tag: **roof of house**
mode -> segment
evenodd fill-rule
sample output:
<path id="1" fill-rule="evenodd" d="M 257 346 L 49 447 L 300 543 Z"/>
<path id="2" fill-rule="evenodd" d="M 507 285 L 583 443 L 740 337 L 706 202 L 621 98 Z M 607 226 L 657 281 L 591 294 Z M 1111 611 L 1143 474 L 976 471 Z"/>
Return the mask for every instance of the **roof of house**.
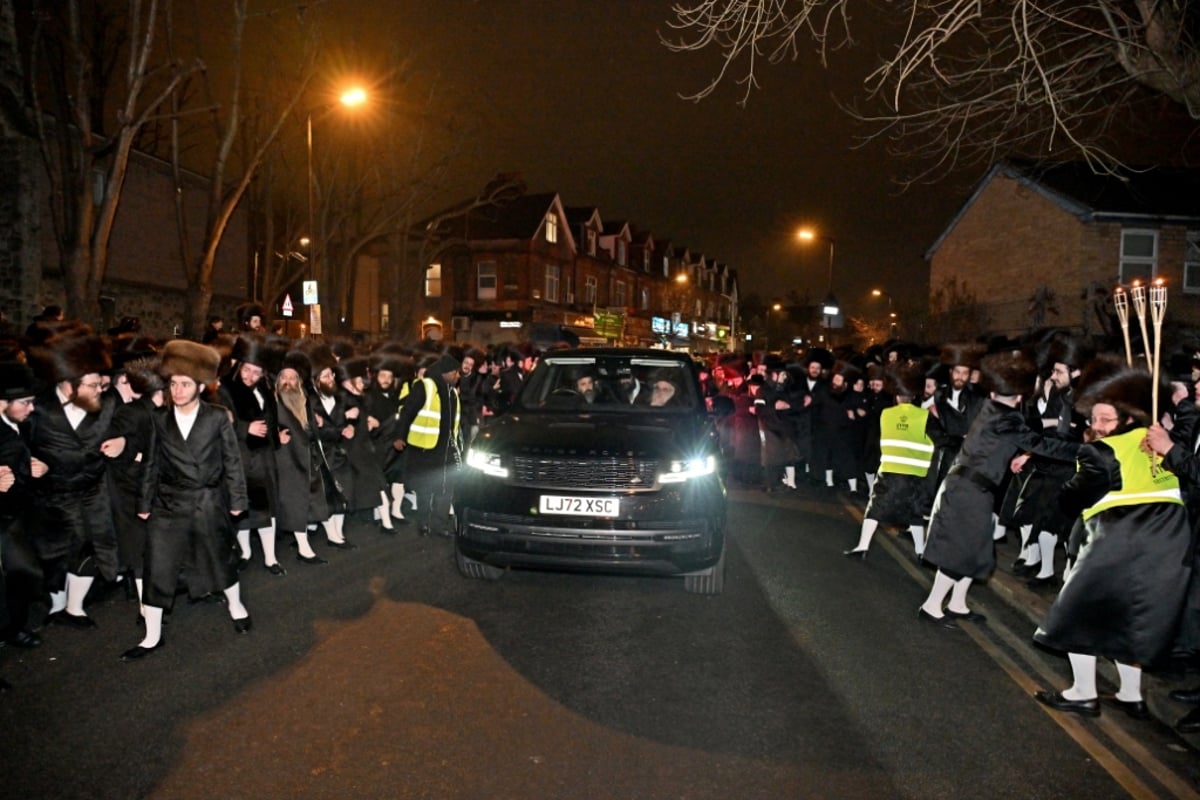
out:
<path id="1" fill-rule="evenodd" d="M 1150 167 L 1121 176 L 1097 173 L 1085 162 L 1050 163 L 1046 162 L 1005 160 L 992 167 L 925 254 L 926 260 L 931 257 L 997 174 L 1017 181 L 1085 222 L 1106 221 L 1125 221 L 1146 224 L 1200 224 L 1200 169 L 1186 168 Z"/>
<path id="2" fill-rule="evenodd" d="M 436 216 L 440 239 L 455 238 L 479 240 L 529 239 L 535 236 L 548 212 L 555 204 L 557 193 L 524 194 L 499 203 L 479 206 L 472 208 L 465 206 L 458 212 L 453 208 Z"/>

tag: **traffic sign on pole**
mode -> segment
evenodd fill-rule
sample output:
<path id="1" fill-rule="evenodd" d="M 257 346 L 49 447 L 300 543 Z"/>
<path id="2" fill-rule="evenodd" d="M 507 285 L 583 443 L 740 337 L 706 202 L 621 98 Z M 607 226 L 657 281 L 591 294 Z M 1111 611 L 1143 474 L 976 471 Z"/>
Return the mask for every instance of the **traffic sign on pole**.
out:
<path id="1" fill-rule="evenodd" d="M 318 297 L 318 282 L 315 280 L 305 280 L 303 283 L 303 301 L 305 305 L 315 305 L 319 302 Z"/>

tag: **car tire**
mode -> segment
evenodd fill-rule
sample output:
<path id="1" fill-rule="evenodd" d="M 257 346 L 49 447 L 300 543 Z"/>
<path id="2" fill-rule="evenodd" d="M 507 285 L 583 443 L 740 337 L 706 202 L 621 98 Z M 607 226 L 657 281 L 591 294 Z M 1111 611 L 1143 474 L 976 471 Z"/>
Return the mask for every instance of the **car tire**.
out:
<path id="1" fill-rule="evenodd" d="M 455 552 L 456 565 L 463 577 L 493 581 L 500 579 L 504 573 L 504 569 L 467 557 L 456 545 Z"/>
<path id="2" fill-rule="evenodd" d="M 723 591 L 725 572 L 725 546 L 718 560 L 711 568 L 684 575 L 684 588 L 686 592 L 705 595 L 720 595 Z"/>

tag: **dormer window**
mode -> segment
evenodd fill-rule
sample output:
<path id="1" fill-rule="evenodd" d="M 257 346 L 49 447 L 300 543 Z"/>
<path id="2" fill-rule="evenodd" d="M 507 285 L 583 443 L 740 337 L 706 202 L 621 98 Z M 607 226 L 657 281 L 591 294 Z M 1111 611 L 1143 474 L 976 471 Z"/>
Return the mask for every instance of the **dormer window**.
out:
<path id="1" fill-rule="evenodd" d="M 617 263 L 622 266 L 626 266 L 627 257 L 626 242 L 623 240 L 618 240 L 616 245 L 617 247 Z"/>
<path id="2" fill-rule="evenodd" d="M 597 252 L 597 232 L 593 229 L 588 229 L 586 235 L 587 253 L 591 256 L 595 256 Z"/>
<path id="3" fill-rule="evenodd" d="M 546 215 L 544 228 L 545 230 L 545 238 L 548 243 L 557 243 L 559 236 L 559 221 L 557 215 L 552 211 Z"/>

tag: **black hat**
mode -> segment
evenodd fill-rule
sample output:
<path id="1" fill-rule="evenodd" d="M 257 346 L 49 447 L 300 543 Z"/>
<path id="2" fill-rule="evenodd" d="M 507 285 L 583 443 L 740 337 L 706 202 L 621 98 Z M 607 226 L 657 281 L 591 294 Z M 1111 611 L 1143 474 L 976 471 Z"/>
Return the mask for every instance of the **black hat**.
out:
<path id="1" fill-rule="evenodd" d="M 308 355 L 299 350 L 290 350 L 284 356 L 280 368 L 280 373 L 285 369 L 291 369 L 297 372 L 302 384 L 308 383 L 312 376 L 312 364 Z"/>
<path id="2" fill-rule="evenodd" d="M 1153 422 L 1153 377 L 1143 367 L 1123 367 L 1118 371 L 1088 385 L 1081 393 L 1075 408 L 1085 415 L 1090 415 L 1092 408 L 1099 403 L 1111 405 L 1124 417 L 1130 415 L 1139 425 L 1146 426 Z M 1161 410 L 1169 400 L 1171 390 L 1168 384 L 1160 380 L 1159 397 Z"/>
<path id="3" fill-rule="evenodd" d="M 987 348 L 980 345 L 974 344 L 951 343 L 942 346 L 940 358 L 941 363 L 950 367 L 961 366 L 966 366 L 972 369 L 980 368 L 980 359 Z"/>
<path id="4" fill-rule="evenodd" d="M 263 323 L 266 323 L 268 319 L 268 313 L 265 307 L 261 303 L 255 302 L 246 302 L 237 307 L 235 313 L 239 329 L 246 330 L 253 316 L 258 316 Z"/>
<path id="5" fill-rule="evenodd" d="M 445 352 L 432 367 L 426 370 L 427 375 L 431 372 L 438 375 L 443 375 L 452 372 L 458 371 L 462 364 L 450 354 Z"/>
<path id="6" fill-rule="evenodd" d="M 910 364 L 901 362 L 885 370 L 885 388 L 892 394 L 899 396 L 904 396 L 914 400 L 922 397 L 926 375 L 924 369 L 918 364 Z"/>
<path id="7" fill-rule="evenodd" d="M 814 362 L 818 362 L 823 369 L 829 369 L 834 365 L 835 359 L 831 351 L 822 347 L 812 347 L 806 352 L 802 363 L 806 366 Z"/>
<path id="8" fill-rule="evenodd" d="M 334 370 L 335 376 L 339 384 L 351 379 L 360 378 L 367 381 L 369 371 L 369 360 L 365 357 L 353 357 L 340 360 Z"/>
<path id="9" fill-rule="evenodd" d="M 27 364 L 14 360 L 0 361 L 0 400 L 10 401 L 21 398 L 31 397 L 40 393 L 46 388 L 46 384 L 37 378 Z"/>
<path id="10" fill-rule="evenodd" d="M 1067 334 L 1057 333 L 1043 340 L 1038 348 L 1038 367 L 1046 373 L 1057 363 L 1065 364 L 1070 370 L 1080 370 L 1094 357 L 1094 348 L 1083 339 Z"/>
<path id="11" fill-rule="evenodd" d="M 42 379 L 52 383 L 77 380 L 88 374 L 103 374 L 111 368 L 111 358 L 103 340 L 96 334 L 77 332 L 52 338 L 39 346 L 32 346 L 29 351 L 30 365 Z"/>
<path id="12" fill-rule="evenodd" d="M 1037 366 L 1025 353 L 1008 351 L 990 354 L 983 357 L 980 366 L 982 377 L 981 382 L 988 391 L 1004 396 L 1027 395 L 1034 391 L 1037 375 Z"/>

